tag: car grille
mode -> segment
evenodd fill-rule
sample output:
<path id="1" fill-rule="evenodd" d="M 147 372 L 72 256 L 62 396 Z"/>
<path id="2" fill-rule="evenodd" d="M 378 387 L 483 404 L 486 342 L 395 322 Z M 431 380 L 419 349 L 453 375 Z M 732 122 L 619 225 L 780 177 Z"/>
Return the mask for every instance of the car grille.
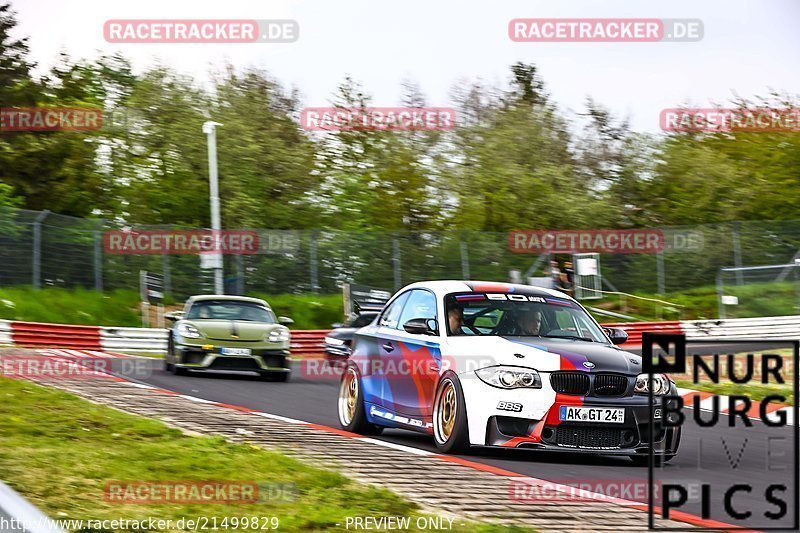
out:
<path id="1" fill-rule="evenodd" d="M 628 377 L 612 374 L 598 374 L 594 380 L 594 394 L 597 396 L 620 396 L 624 395 L 628 387 Z"/>
<path id="2" fill-rule="evenodd" d="M 217 357 L 209 366 L 210 369 L 241 370 L 259 370 L 260 368 L 257 362 L 252 358 L 222 357 Z"/>
<path id="3" fill-rule="evenodd" d="M 554 390 L 559 393 L 584 396 L 588 394 L 590 382 L 588 375 L 584 373 L 572 372 L 553 372 L 550 377 L 551 384 Z"/>
<path id="4" fill-rule="evenodd" d="M 555 438 L 556 444 L 560 446 L 578 448 L 601 448 L 605 449 L 614 448 L 620 448 L 622 443 L 622 430 L 617 428 L 587 427 L 574 427 L 561 425 L 556 427 Z"/>

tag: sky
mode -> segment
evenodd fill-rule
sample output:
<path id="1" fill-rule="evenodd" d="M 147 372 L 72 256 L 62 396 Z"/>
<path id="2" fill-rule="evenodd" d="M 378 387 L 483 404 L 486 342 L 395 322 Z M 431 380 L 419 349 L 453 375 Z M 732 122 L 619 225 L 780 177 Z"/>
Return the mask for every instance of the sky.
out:
<path id="1" fill-rule="evenodd" d="M 133 2 L 94 0 L 10 0 L 19 20 L 18 37 L 28 36 L 32 59 L 40 64 L 40 72 L 54 64 L 62 51 L 75 58 L 90 58 L 119 51 L 132 60 L 137 72 L 156 64 L 165 64 L 206 84 L 209 72 L 228 62 L 239 68 L 263 67 L 284 84 L 298 88 L 305 106 L 329 106 L 337 87 L 347 74 L 360 81 L 377 106 L 399 105 L 402 80 L 416 81 L 432 106 L 451 106 L 454 87 L 479 78 L 492 85 L 507 86 L 510 65 L 519 60 L 536 64 L 556 103 L 570 116 L 583 111 L 588 96 L 609 108 L 616 115 L 629 118 L 635 131 L 659 132 L 659 111 L 685 104 L 701 107 L 725 103 L 738 96 L 765 95 L 772 91 L 800 94 L 800 71 L 797 58 L 800 50 L 800 3 L 796 0 L 560 0 L 485 0 L 228 0 L 213 2 L 198 0 L 137 0 Z M 704 38 L 699 42 L 616 43 L 512 43 L 507 31 L 509 20 L 517 18 L 690 18 L 703 20 Z M 105 42 L 102 25 L 109 19 L 241 19 L 293 19 L 299 23 L 300 37 L 295 43 L 201 44 L 122 44 Z"/>

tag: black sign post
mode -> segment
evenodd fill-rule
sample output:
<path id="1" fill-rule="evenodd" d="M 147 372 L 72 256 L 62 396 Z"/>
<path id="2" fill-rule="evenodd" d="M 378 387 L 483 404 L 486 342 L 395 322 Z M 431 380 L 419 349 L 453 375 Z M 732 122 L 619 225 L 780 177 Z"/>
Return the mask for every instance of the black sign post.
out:
<path id="1" fill-rule="evenodd" d="M 150 327 L 149 312 L 149 306 L 153 304 L 157 305 L 158 313 L 158 327 L 164 327 L 163 314 L 164 284 L 164 279 L 161 275 L 150 273 L 144 270 L 140 270 L 140 299 L 142 303 L 142 319 L 143 327 Z"/>

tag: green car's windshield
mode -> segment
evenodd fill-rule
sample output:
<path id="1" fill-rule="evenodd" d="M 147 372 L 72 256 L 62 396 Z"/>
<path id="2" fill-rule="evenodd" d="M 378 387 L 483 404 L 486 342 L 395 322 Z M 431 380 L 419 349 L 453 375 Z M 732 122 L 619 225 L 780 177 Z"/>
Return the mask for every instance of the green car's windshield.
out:
<path id="1" fill-rule="evenodd" d="M 272 311 L 262 306 L 246 302 L 226 301 L 204 301 L 193 303 L 185 318 L 194 320 L 201 319 L 229 320 L 250 321 L 272 324 L 276 323 L 276 318 Z"/>
<path id="2" fill-rule="evenodd" d="M 495 336 L 531 336 L 572 339 L 583 341 L 609 343 L 601 329 L 581 307 L 570 300 L 546 296 L 537 296 L 518 294 L 463 293 L 447 295 L 446 304 L 448 320 L 448 331 L 450 335 Z"/>

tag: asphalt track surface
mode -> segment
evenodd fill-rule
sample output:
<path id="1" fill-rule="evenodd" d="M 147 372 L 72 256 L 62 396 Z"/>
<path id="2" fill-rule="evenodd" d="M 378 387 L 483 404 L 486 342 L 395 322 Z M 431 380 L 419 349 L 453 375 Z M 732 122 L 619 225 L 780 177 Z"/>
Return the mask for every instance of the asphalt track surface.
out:
<path id="1" fill-rule="evenodd" d="M 790 529 L 798 503 L 794 487 L 795 430 L 793 426 L 767 427 L 758 419 L 753 420 L 753 426 L 746 429 L 738 419 L 734 427 L 729 427 L 727 415 L 721 415 L 719 423 L 713 427 L 700 427 L 695 422 L 688 408 L 678 457 L 654 472 L 654 479 L 663 483 L 679 483 L 690 488 L 689 501 L 678 510 L 701 516 L 701 484 L 709 484 L 711 518 L 733 525 L 757 529 L 772 528 Z M 135 371 L 116 359 L 113 369 L 122 377 L 175 392 L 337 428 L 336 400 L 339 380 L 333 375 L 312 377 L 296 368 L 289 383 L 267 382 L 246 374 L 196 373 L 186 376 L 175 376 L 163 370 L 162 360 L 136 359 Z M 475 449 L 467 459 L 527 476 L 570 485 L 613 483 L 640 489 L 648 481 L 648 468 L 633 465 L 627 458 L 566 453 L 548 453 L 520 450 Z M 437 452 L 431 437 L 402 430 L 386 430 L 379 439 L 433 452 Z M 785 517 L 777 521 L 766 518 L 764 513 L 778 508 L 765 499 L 765 489 L 772 483 L 784 483 L 788 488 L 786 493 L 775 493 L 787 503 L 788 511 Z M 742 483 L 752 485 L 752 493 L 736 493 L 732 503 L 739 510 L 753 512 L 746 520 L 738 521 L 724 512 L 723 493 L 729 486 Z M 706 345 L 701 349 L 692 349 L 692 353 L 728 353 L 728 345 Z M 755 352 L 770 348 L 762 344 L 754 348 Z M 634 500 L 646 502 L 642 497 L 628 497 Z M 747 349 L 739 343 L 737 351 Z"/>

